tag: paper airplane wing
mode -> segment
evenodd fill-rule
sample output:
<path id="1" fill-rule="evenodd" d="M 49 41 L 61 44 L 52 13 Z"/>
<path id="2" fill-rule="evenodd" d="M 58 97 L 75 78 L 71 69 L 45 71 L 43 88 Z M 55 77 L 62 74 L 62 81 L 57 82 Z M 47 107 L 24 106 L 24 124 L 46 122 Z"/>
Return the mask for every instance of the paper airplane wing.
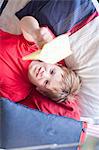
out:
<path id="1" fill-rule="evenodd" d="M 61 35 L 55 38 L 50 42 L 44 45 L 42 49 L 43 50 L 39 50 L 28 55 L 22 58 L 24 60 L 40 60 L 45 62 L 48 63 L 54 64 L 58 62 L 72 54 L 72 52 L 70 48 L 69 38 L 67 34 L 62 34 L 64 35 Z"/>
<path id="2" fill-rule="evenodd" d="M 23 57 L 22 60 L 39 60 L 39 57 L 41 50 L 39 50 L 37 51 Z"/>

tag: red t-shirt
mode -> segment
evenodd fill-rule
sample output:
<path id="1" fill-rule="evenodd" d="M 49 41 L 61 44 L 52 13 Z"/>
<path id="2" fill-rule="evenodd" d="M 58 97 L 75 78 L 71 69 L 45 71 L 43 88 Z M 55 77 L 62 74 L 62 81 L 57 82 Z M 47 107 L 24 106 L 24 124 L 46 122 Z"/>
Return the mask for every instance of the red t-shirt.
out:
<path id="1" fill-rule="evenodd" d="M 23 61 L 22 58 L 23 56 L 28 54 L 38 49 L 35 43 L 34 43 L 31 45 L 24 39 L 22 35 L 14 35 L 1 31 L 0 32 L 0 52 L 0 89 L 0 95 L 11 99 L 16 102 L 21 100 L 27 97 L 29 94 L 33 85 L 31 84 L 30 83 L 27 77 L 27 72 L 28 66 L 30 63 L 30 61 Z"/>
<path id="2" fill-rule="evenodd" d="M 20 103 L 28 106 L 28 107 L 37 109 L 46 113 L 50 113 L 58 115 L 67 116 L 75 119 L 79 119 L 79 111 L 76 102 L 66 102 L 59 104 L 56 103 L 47 98 L 39 93 L 35 90 L 35 86 L 33 86 L 28 79 L 27 72 L 28 74 L 28 65 L 29 65 L 31 61 L 24 61 L 23 62 L 22 57 L 28 54 L 37 50 L 38 48 L 36 44 L 34 43 L 31 44 L 24 39 L 23 35 L 15 35 L 7 33 L 1 30 L 0 31 L 0 96 L 8 98 L 13 101 L 16 102 L 20 102 Z"/>

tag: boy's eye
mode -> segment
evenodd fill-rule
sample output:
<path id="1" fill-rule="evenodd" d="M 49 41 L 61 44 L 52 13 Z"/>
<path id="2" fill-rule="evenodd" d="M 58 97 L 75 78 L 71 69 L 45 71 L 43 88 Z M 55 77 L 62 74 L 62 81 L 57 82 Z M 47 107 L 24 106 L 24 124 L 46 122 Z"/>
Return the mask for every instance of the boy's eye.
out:
<path id="1" fill-rule="evenodd" d="M 54 74 L 55 73 L 54 69 L 52 70 L 50 70 L 50 74 Z"/>
<path id="2" fill-rule="evenodd" d="M 46 86 L 49 82 L 47 79 L 45 82 L 45 84 Z"/>

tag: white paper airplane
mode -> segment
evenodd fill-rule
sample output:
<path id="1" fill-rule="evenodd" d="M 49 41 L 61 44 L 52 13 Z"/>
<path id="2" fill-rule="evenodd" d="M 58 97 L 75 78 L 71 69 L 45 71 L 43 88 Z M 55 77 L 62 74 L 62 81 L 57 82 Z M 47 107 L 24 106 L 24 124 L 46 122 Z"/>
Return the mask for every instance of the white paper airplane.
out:
<path id="1" fill-rule="evenodd" d="M 72 52 L 70 48 L 69 37 L 67 34 L 63 34 L 55 38 L 50 42 L 44 45 L 42 49 L 43 50 L 39 50 L 28 55 L 22 58 L 24 60 L 40 60 L 45 62 L 48 63 L 54 64 L 62 60 L 72 54 Z"/>

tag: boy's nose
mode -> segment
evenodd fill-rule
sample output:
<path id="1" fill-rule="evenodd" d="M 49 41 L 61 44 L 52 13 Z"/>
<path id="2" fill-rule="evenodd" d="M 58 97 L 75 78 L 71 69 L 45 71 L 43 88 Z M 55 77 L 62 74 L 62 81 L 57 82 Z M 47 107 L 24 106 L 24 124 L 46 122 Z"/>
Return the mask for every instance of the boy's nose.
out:
<path id="1" fill-rule="evenodd" d="M 41 77 L 44 78 L 49 79 L 50 77 L 49 71 L 48 73 L 45 69 L 42 68 L 41 71 Z"/>
<path id="2" fill-rule="evenodd" d="M 40 67 L 38 75 L 39 80 L 40 79 L 44 78 L 42 79 L 46 78 L 44 79 L 49 79 L 50 77 L 49 73 L 46 71 L 44 67 Z"/>

